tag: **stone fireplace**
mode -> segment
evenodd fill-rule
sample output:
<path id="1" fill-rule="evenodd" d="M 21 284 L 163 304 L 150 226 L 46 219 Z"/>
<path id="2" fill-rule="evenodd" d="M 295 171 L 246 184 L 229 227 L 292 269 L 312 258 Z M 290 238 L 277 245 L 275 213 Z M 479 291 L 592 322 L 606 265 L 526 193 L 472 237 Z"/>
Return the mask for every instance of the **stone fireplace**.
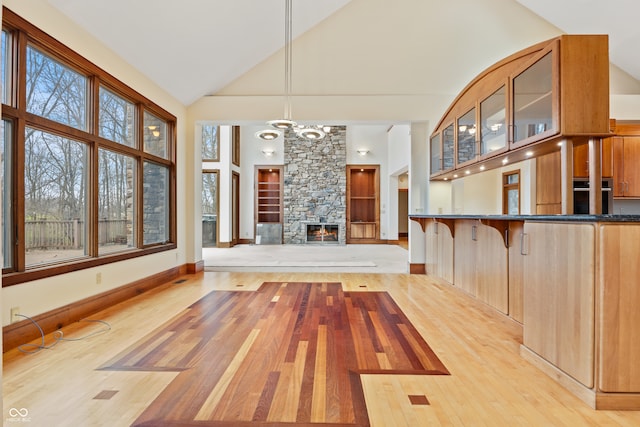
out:
<path id="1" fill-rule="evenodd" d="M 337 240 L 333 243 L 346 244 L 346 126 L 334 126 L 322 141 L 310 141 L 297 137 L 293 131 L 285 133 L 284 152 L 283 225 L 283 240 L 285 244 L 307 244 L 307 225 L 329 224 L 337 226 Z"/>

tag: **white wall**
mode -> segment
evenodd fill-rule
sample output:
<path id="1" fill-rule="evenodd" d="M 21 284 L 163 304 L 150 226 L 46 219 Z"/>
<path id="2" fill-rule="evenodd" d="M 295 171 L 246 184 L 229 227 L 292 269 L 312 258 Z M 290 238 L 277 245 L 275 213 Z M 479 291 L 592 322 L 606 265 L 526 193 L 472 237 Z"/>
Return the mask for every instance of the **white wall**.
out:
<path id="1" fill-rule="evenodd" d="M 535 213 L 535 160 L 527 160 L 515 164 L 453 180 L 449 186 L 451 190 L 452 206 L 452 212 L 445 212 L 443 206 L 443 213 L 489 215 L 502 214 L 502 177 L 503 173 L 520 170 L 520 190 L 521 214 L 530 214 Z M 442 201 L 446 200 L 446 194 L 440 195 Z M 446 192 L 445 184 L 440 187 Z"/>
<path id="2" fill-rule="evenodd" d="M 391 196 L 388 162 L 388 147 L 390 143 L 389 125 L 367 124 L 347 125 L 346 141 L 347 145 L 347 164 L 367 164 L 380 165 L 381 239 L 397 239 L 397 193 L 394 200 Z M 254 239 L 254 174 L 256 165 L 284 165 L 284 144 L 282 136 L 272 141 L 266 142 L 255 137 L 256 132 L 265 128 L 265 126 L 245 125 L 241 127 L 241 178 L 240 239 Z M 404 156 L 405 171 L 408 160 L 408 126 L 398 128 L 392 139 L 397 148 L 395 163 L 400 165 Z M 274 156 L 267 156 L 261 152 L 266 148 L 275 150 Z M 370 151 L 364 155 L 360 155 L 356 150 L 365 148 Z M 226 196 L 221 191 L 221 198 Z"/>
<path id="3" fill-rule="evenodd" d="M 50 278 L 8 287 L 2 289 L 2 325 L 10 323 L 10 307 L 19 306 L 22 314 L 33 316 L 152 275 L 176 266 L 195 261 L 193 252 L 189 252 L 186 248 L 193 248 L 194 223 L 187 209 L 194 204 L 193 178 L 199 175 L 199 168 L 194 167 L 193 143 L 186 144 L 186 107 L 173 98 L 95 39 L 56 10 L 45 0 L 2 0 L 3 4 L 47 33 L 60 41 L 177 117 L 177 221 L 178 249 L 56 276 Z M 102 274 L 101 285 L 96 284 L 96 273 Z"/>
<path id="4" fill-rule="evenodd" d="M 347 146 L 347 155 L 346 164 L 351 165 L 365 164 L 374 165 L 380 165 L 380 239 L 388 239 L 390 225 L 389 214 L 390 209 L 389 194 L 389 180 L 387 151 L 388 141 L 388 125 L 349 125 L 347 128 L 346 138 Z M 367 149 L 370 151 L 364 155 L 361 155 L 356 151 L 360 149 Z M 395 227 L 396 231 L 397 237 L 397 227 Z"/>

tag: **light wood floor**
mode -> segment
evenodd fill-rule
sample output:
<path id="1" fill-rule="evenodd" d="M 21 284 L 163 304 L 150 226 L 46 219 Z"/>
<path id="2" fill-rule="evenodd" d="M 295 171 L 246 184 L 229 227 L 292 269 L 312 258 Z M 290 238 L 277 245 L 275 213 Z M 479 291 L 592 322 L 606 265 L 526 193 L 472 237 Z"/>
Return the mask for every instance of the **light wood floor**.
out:
<path id="1" fill-rule="evenodd" d="M 3 398 L 3 425 L 57 426 L 128 426 L 136 422 L 179 377 L 180 372 L 160 369 L 152 371 L 100 369 L 140 344 L 162 325 L 184 313 L 186 309 L 213 291 L 256 292 L 264 282 L 341 282 L 343 291 L 387 291 L 451 375 L 360 374 L 360 378 L 370 425 L 378 426 L 640 426 L 640 412 L 594 411 L 519 356 L 522 331 L 519 325 L 456 289 L 421 275 L 390 275 L 295 273 L 206 273 L 185 277 L 183 282 L 170 284 L 91 317 L 109 322 L 112 329 L 106 333 L 80 341 L 62 341 L 51 349 L 28 355 L 14 350 L 4 354 Z M 65 329 L 65 338 L 81 337 L 98 329 L 102 325 L 81 323 Z M 171 425 L 255 425 L 251 423 L 218 424 L 201 421 Z M 27 419 L 18 421 L 11 419 L 11 414 L 24 409 L 28 411 Z M 239 350 L 238 360 L 221 369 L 229 371 L 245 357 Z M 175 402 L 187 405 L 186 397 L 175 395 Z M 220 342 L 220 351 L 224 351 L 226 343 Z M 205 383 L 209 377 L 204 375 L 199 380 Z"/>

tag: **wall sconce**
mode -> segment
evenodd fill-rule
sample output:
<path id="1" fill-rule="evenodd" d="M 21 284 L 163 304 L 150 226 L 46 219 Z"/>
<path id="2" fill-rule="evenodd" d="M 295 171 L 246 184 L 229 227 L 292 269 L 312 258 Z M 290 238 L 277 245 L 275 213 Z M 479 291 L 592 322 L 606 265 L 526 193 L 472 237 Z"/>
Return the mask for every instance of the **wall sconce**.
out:
<path id="1" fill-rule="evenodd" d="M 263 149 L 262 152 L 265 156 L 271 156 L 276 152 L 272 149 Z"/>
<path id="2" fill-rule="evenodd" d="M 358 149 L 357 151 L 359 155 L 363 156 L 367 154 L 370 151 L 367 149 Z"/>

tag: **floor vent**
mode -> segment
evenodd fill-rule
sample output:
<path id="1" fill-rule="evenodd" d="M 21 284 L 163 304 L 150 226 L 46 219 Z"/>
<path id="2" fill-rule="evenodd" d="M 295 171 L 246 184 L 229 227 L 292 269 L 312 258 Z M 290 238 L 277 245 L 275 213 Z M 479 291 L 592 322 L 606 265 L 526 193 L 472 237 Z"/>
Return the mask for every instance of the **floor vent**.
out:
<path id="1" fill-rule="evenodd" d="M 186 279 L 179 279 L 181 280 L 177 280 L 172 283 L 174 284 L 178 284 L 186 282 Z"/>

